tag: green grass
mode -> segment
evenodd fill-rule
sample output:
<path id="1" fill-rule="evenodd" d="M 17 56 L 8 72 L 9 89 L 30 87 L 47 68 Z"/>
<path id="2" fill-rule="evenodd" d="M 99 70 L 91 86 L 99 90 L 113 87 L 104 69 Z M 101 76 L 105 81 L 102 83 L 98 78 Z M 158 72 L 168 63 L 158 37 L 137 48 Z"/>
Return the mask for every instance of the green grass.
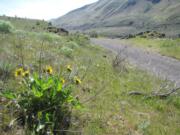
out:
<path id="1" fill-rule="evenodd" d="M 89 73 L 87 79 L 84 84 L 92 83 L 91 87 L 96 87 L 98 88 L 92 89 L 92 95 L 102 87 L 104 80 L 105 86 L 104 91 L 93 101 L 88 103 L 86 107 L 86 113 L 91 115 L 84 119 L 92 118 L 87 124 L 87 128 L 85 124 L 86 134 L 113 134 L 117 135 L 122 134 L 122 135 L 127 134 L 138 132 L 139 133 L 160 135 L 161 134 L 171 134 L 173 130 L 173 134 L 178 134 L 178 125 L 174 123 L 176 123 L 179 118 L 179 110 L 175 104 L 170 102 L 171 98 L 166 100 L 153 99 L 149 100 L 143 98 L 145 97 L 132 97 L 127 95 L 128 91 L 135 90 L 150 93 L 153 89 L 157 89 L 162 82 L 158 79 L 154 77 L 136 69 L 130 68 L 128 69 L 128 73 L 118 74 L 114 72 L 110 64 L 111 60 L 101 58 L 102 55 L 107 53 L 103 52 L 101 55 L 94 52 L 93 57 L 96 58 L 100 58 L 95 60 L 93 65 L 91 71 L 96 73 L 96 75 Z M 148 127 L 144 129 L 138 128 L 144 121 L 149 123 Z M 179 97 L 174 97 L 173 96 L 174 100 L 179 100 Z M 92 49 L 90 54 L 89 50 L 86 54 L 92 55 Z M 101 67 L 96 67 L 97 63 Z M 165 123 L 169 125 L 165 127 Z M 89 96 L 88 92 L 87 99 Z M 85 99 L 86 97 L 81 97 Z M 81 114 L 80 116 L 86 114 Z M 100 88 L 97 86 L 101 86 Z"/>
<path id="2" fill-rule="evenodd" d="M 86 37 L 78 35 L 60 36 L 52 34 L 23 31 L 25 32 L 19 31 L 11 34 L 0 34 L 0 43 L 1 49 L 0 58 L 9 62 L 14 70 L 17 65 L 21 63 L 22 61 L 19 51 L 19 45 L 21 45 L 23 50 L 23 56 L 25 65 L 31 66 L 37 69 L 42 40 L 45 40 L 43 48 L 43 59 L 42 66 L 48 65 L 52 65 L 55 73 L 61 72 L 69 64 L 73 65 L 73 68 L 77 70 L 80 77 L 85 76 L 80 87 L 73 91 L 74 95 L 78 96 L 84 107 L 80 110 L 73 110 L 71 130 L 82 130 L 84 135 L 118 135 L 133 134 L 156 135 L 179 135 L 180 129 L 179 121 L 180 119 L 180 97 L 177 95 L 173 95 L 165 99 L 147 99 L 143 96 L 129 96 L 127 92 L 134 91 L 140 91 L 150 93 L 155 90 L 159 90 L 160 86 L 166 82 L 143 71 L 139 70 L 132 66 L 127 64 L 127 72 L 118 73 L 112 66 L 112 61 L 114 54 L 101 48 L 89 44 Z M 13 76 L 13 70 L 7 81 L 2 81 L 4 89 L 12 89 L 20 87 L 18 81 Z M 72 49 L 72 57 L 66 56 L 60 49 L 66 45 Z M 96 96 L 86 103 L 85 101 L 94 96 Z M 72 47 L 73 43 L 76 47 Z M 70 41 L 71 46 L 68 45 Z M 12 117 L 8 117 L 10 120 Z"/>
<path id="3" fill-rule="evenodd" d="M 138 38 L 133 38 L 125 41 L 127 42 L 140 47 L 147 48 L 150 50 L 155 51 L 163 55 L 172 57 L 178 59 L 180 59 L 180 38 L 174 39 L 154 39 L 142 38 L 136 37 Z"/>

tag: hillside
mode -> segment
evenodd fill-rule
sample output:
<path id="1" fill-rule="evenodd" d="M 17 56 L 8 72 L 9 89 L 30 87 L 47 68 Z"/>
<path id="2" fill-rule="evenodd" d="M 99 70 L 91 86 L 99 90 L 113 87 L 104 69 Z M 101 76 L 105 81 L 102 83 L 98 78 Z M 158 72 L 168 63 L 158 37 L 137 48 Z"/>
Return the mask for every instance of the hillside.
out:
<path id="1" fill-rule="evenodd" d="M 43 20 L 30 19 L 26 18 L 13 17 L 5 16 L 0 16 L 0 20 L 8 21 L 12 23 L 15 28 L 18 29 L 27 31 L 31 32 L 32 31 L 36 32 L 40 32 L 44 31 L 43 32 L 47 31 L 48 24 L 49 23 Z"/>
<path id="2" fill-rule="evenodd" d="M 94 30 L 104 34 L 104 35 L 119 36 L 135 33 L 148 30 L 154 30 L 166 33 L 168 35 L 178 35 L 180 32 L 180 1 L 178 0 L 110 0 L 112 1 L 106 0 L 99 0 L 98 2 L 88 5 L 70 12 L 63 16 L 53 20 L 52 21 L 54 25 L 65 28 L 69 30 L 84 31 L 88 32 Z"/>
<path id="3" fill-rule="evenodd" d="M 64 134 L 103 135 L 126 135 L 130 134 L 137 135 L 179 135 L 180 130 L 179 125 L 180 115 L 180 101 L 179 92 L 173 94 L 163 99 L 157 97 L 152 94 L 161 94 L 169 92 L 170 89 L 174 87 L 172 83 L 155 76 L 143 70 L 138 69 L 123 58 L 123 59 L 109 51 L 94 45 L 90 43 L 88 37 L 78 33 L 66 35 L 58 35 L 44 30 L 44 26 L 49 24 L 44 21 L 17 18 L 0 17 L 0 109 L 0 129 L 1 135 L 36 135 L 55 134 L 60 135 Z M 134 91 L 138 91 L 144 95 L 130 95 Z M 7 30 L 5 34 L 4 30 Z"/>

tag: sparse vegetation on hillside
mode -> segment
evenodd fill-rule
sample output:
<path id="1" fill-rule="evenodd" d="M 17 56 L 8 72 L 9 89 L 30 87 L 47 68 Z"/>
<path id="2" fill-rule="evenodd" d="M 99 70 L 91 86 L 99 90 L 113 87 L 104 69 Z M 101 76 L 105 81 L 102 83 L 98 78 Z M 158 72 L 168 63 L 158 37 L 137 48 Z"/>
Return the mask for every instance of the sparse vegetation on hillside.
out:
<path id="1" fill-rule="evenodd" d="M 178 0 L 110 0 L 112 1 L 106 0 L 101 0 L 99 1 L 75 10 L 70 12 L 63 16 L 53 20 L 53 24 L 70 30 L 86 31 L 87 33 L 90 31 L 96 31 L 100 34 L 105 36 L 114 37 L 121 37 L 129 35 L 133 35 L 140 32 L 149 30 L 151 31 L 153 30 L 164 33 L 169 36 L 177 37 L 180 32 L 180 14 L 179 16 L 180 10 L 180 4 Z"/>

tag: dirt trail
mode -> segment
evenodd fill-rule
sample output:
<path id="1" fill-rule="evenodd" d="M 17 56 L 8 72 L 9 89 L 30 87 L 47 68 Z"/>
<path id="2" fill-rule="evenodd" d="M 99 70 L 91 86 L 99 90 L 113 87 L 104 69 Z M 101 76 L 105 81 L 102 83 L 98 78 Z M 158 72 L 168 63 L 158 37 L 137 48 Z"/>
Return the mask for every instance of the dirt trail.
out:
<path id="1" fill-rule="evenodd" d="M 111 50 L 115 52 L 117 52 L 121 50 L 123 50 L 122 53 L 123 51 L 122 55 L 126 55 L 130 63 L 135 65 L 142 69 L 144 69 L 153 73 L 158 76 L 162 77 L 163 79 L 167 79 L 176 83 L 177 87 L 180 87 L 180 61 L 166 56 L 161 56 L 160 54 L 146 51 L 140 48 L 135 47 L 123 44 L 120 40 L 116 39 L 110 39 L 102 38 L 94 39 L 94 38 L 90 40 L 93 44 L 98 45 Z"/>

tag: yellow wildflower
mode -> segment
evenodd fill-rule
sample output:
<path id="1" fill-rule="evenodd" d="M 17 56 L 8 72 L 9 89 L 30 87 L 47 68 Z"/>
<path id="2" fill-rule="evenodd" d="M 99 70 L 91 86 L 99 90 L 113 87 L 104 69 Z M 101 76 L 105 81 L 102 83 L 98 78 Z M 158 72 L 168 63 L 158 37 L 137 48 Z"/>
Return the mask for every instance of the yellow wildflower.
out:
<path id="1" fill-rule="evenodd" d="M 51 66 L 46 66 L 46 70 L 45 70 L 48 74 L 52 74 L 53 72 L 53 70 Z"/>
<path id="2" fill-rule="evenodd" d="M 74 81 L 77 85 L 82 83 L 80 79 L 76 76 L 74 77 Z"/>
<path id="3" fill-rule="evenodd" d="M 15 73 L 15 77 L 17 77 L 22 76 L 23 72 L 23 68 L 20 68 L 16 70 Z"/>
<path id="4" fill-rule="evenodd" d="M 23 72 L 23 77 L 29 77 L 30 72 L 28 71 L 30 70 L 27 70 Z"/>
<path id="5" fill-rule="evenodd" d="M 67 65 L 67 69 L 70 73 L 72 70 L 72 69 L 71 65 Z"/>
<path id="6" fill-rule="evenodd" d="M 65 84 L 65 81 L 62 77 L 61 80 L 62 84 Z"/>

